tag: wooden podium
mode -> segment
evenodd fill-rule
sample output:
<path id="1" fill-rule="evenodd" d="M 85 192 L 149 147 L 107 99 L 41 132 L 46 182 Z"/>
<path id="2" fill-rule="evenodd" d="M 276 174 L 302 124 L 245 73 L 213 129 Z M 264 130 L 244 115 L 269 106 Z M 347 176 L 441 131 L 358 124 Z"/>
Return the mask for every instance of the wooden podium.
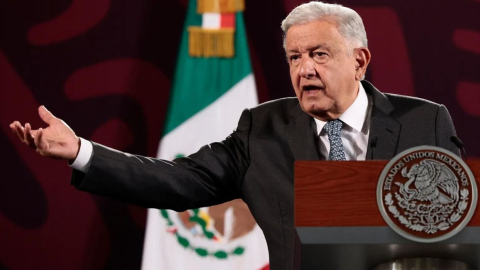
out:
<path id="1" fill-rule="evenodd" d="M 381 173 L 388 161 L 300 161 L 295 163 L 295 203 L 294 208 L 297 239 L 295 247 L 295 268 L 300 269 L 346 270 L 367 270 L 385 262 L 406 258 L 428 257 L 460 261 L 480 270 L 480 205 L 466 227 L 456 235 L 446 240 L 440 242 L 429 244 L 418 243 L 407 239 L 399 235 L 390 228 L 383 219 L 378 208 L 376 195 L 378 180 Z M 477 181 L 477 186 L 480 187 L 480 160 L 466 161 Z"/>

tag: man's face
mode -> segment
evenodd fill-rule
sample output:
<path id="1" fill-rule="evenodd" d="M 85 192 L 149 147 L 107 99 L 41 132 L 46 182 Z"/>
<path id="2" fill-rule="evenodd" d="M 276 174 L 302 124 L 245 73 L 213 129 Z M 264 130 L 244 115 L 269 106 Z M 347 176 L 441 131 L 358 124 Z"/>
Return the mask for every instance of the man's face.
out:
<path id="1" fill-rule="evenodd" d="M 358 64 L 356 60 L 356 54 L 345 38 L 338 33 L 336 23 L 330 20 L 320 20 L 305 24 L 292 26 L 287 32 L 285 41 L 287 57 L 289 63 L 291 80 L 297 97 L 302 109 L 311 116 L 324 120 L 337 119 L 354 101 L 358 92 Z"/>

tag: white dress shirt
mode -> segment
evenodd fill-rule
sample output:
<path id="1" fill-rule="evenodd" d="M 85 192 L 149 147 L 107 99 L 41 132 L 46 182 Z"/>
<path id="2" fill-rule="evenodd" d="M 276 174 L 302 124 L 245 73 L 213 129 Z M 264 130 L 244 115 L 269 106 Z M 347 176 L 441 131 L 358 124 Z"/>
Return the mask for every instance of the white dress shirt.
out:
<path id="1" fill-rule="evenodd" d="M 91 142 L 80 137 L 80 142 L 81 140 L 79 152 L 76 159 L 75 160 L 72 164 L 69 164 L 70 167 L 74 169 L 82 172 L 85 173 L 87 172 L 90 165 L 93 152 L 93 145 Z"/>
<path id="2" fill-rule="evenodd" d="M 344 147 L 346 160 L 365 160 L 368 143 L 368 139 L 370 127 L 371 100 L 368 97 L 361 83 L 359 83 L 359 91 L 354 102 L 339 118 L 343 123 L 341 137 Z M 71 164 L 69 166 L 76 170 L 86 173 L 90 165 L 93 152 L 93 146 L 91 142 L 80 137 L 81 142 L 79 152 L 75 161 Z M 324 160 L 328 158 L 328 154 L 330 149 L 330 145 L 327 134 L 323 129 L 326 122 L 316 119 L 315 120 L 320 142 L 320 152 Z"/>
<path id="3" fill-rule="evenodd" d="M 341 133 L 341 137 L 345 152 L 345 156 L 346 160 L 365 160 L 368 147 L 368 141 L 370 128 L 371 100 L 367 95 L 361 83 L 359 83 L 359 89 L 356 100 L 352 104 L 339 118 L 343 123 Z M 314 118 L 317 128 L 317 133 L 319 136 L 319 144 L 321 156 L 321 159 L 325 160 L 328 159 L 330 148 L 330 144 L 327 133 L 323 128 L 327 122 Z"/>

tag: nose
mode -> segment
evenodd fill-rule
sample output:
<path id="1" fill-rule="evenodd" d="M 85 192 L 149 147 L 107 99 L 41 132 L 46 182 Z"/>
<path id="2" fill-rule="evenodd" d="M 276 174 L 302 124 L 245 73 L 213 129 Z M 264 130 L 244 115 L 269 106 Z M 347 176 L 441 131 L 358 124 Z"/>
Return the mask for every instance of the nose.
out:
<path id="1" fill-rule="evenodd" d="M 315 65 L 314 60 L 309 57 L 303 57 L 300 66 L 299 75 L 300 77 L 309 78 L 314 76 L 316 72 L 315 67 L 314 69 Z"/>

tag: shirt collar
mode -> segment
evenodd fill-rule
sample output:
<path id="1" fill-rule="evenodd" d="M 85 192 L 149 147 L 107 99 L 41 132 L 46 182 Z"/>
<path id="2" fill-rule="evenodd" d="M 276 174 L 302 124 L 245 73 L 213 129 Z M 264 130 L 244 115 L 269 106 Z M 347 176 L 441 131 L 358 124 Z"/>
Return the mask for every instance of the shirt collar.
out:
<path id="1" fill-rule="evenodd" d="M 355 130 L 361 132 L 363 126 L 365 121 L 366 115 L 368 111 L 368 98 L 364 88 L 359 81 L 359 91 L 357 97 L 350 107 L 341 115 L 339 119 L 346 124 Z M 320 135 L 320 133 L 323 129 L 324 125 L 328 122 L 314 118 L 317 128 L 317 134 Z"/>

